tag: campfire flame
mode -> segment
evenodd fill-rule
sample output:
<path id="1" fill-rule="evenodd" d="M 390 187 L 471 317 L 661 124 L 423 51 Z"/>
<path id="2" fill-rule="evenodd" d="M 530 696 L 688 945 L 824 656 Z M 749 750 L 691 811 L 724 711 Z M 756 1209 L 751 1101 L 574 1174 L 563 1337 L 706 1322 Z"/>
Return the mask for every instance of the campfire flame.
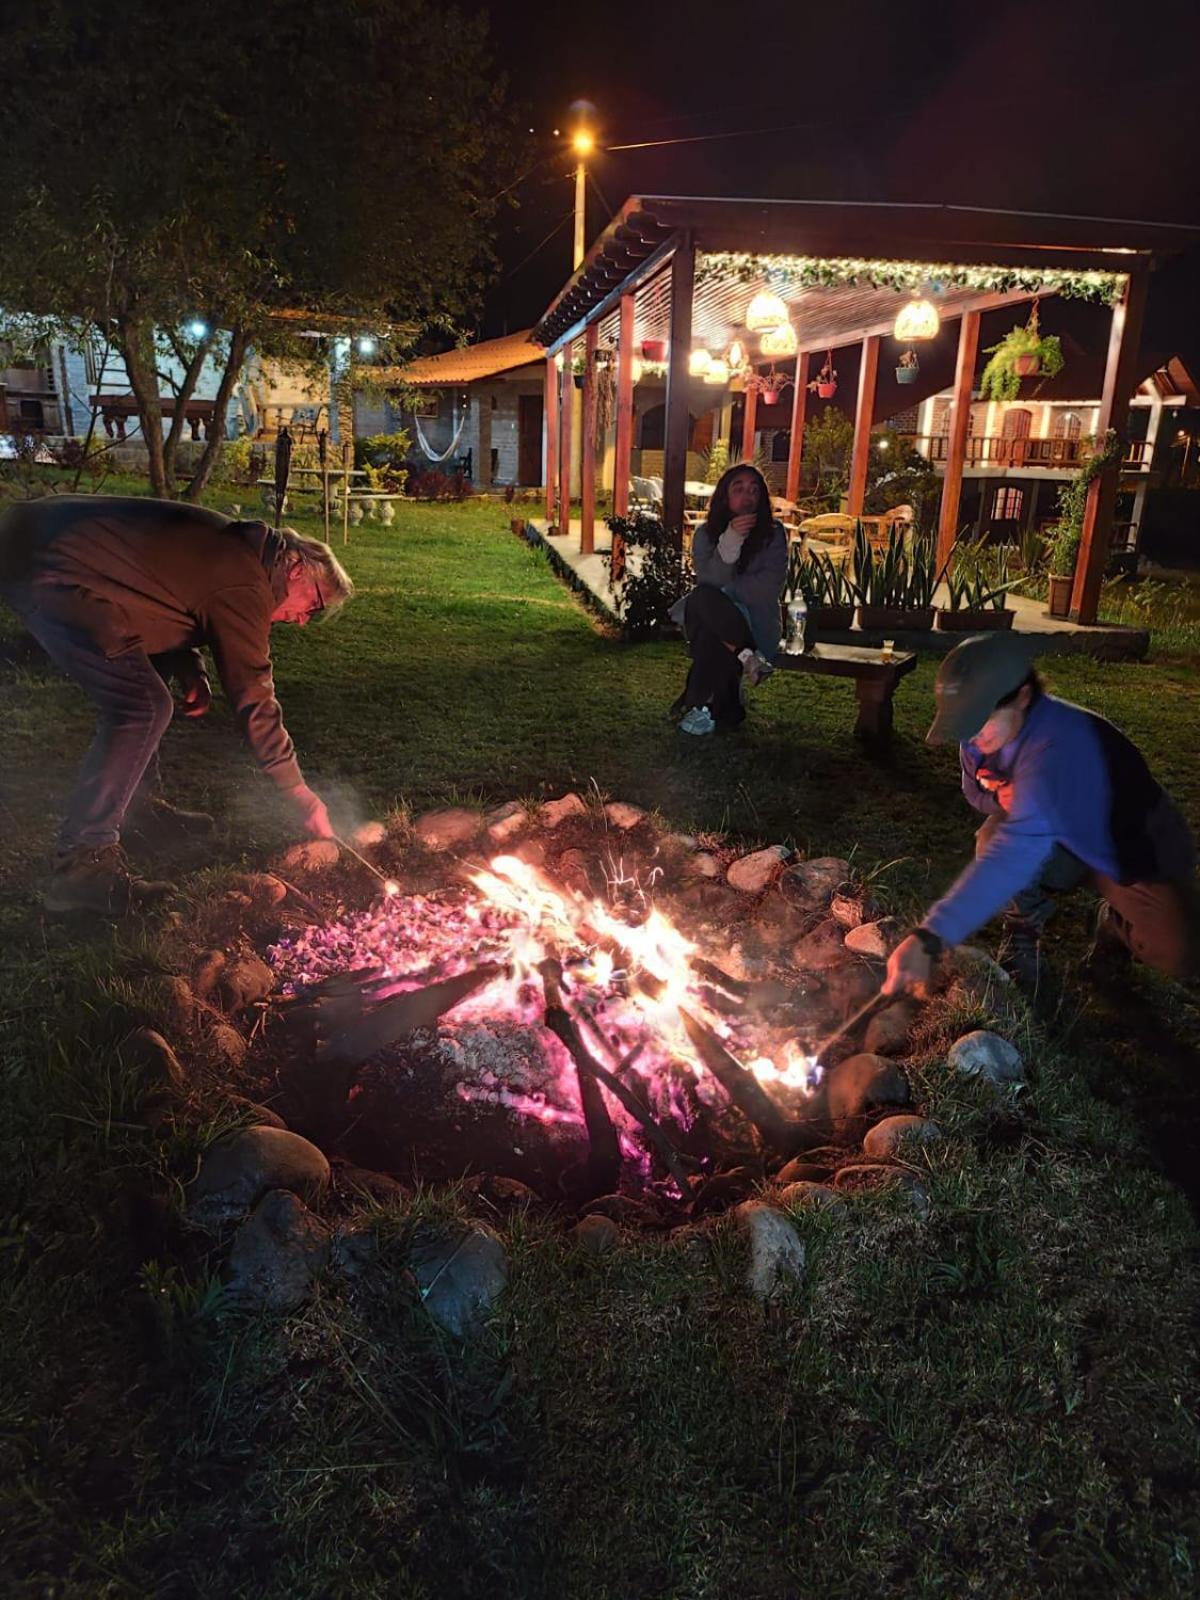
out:
<path id="1" fill-rule="evenodd" d="M 379 1001 L 458 974 L 481 962 L 498 963 L 503 970 L 445 1013 L 445 1026 L 464 1037 L 475 1028 L 538 1030 L 540 1053 L 551 1069 L 548 1081 L 539 1085 L 460 1078 L 455 1091 L 461 1100 L 484 1100 L 545 1123 L 580 1120 L 575 1070 L 562 1043 L 544 1027 L 545 996 L 539 975 L 548 961 L 561 965 L 563 995 L 597 1061 L 637 1086 L 649 1106 L 688 1125 L 689 1114 L 679 1091 L 681 1073 L 691 1076 L 696 1094 L 707 1104 L 726 1103 L 726 1097 L 692 1042 L 697 1018 L 771 1095 L 789 1103 L 816 1087 L 822 1068 L 795 1037 L 780 1040 L 751 1006 L 714 1007 L 711 978 L 718 971 L 697 945 L 637 888 L 627 897 L 638 904 L 633 921 L 603 902 L 557 887 L 521 858 L 503 854 L 467 876 L 473 895 L 459 887 L 436 894 L 404 896 L 390 879 L 386 899 L 335 924 L 311 927 L 284 940 L 270 952 L 285 992 L 297 993 L 338 973 L 374 966 L 378 972 L 371 997 Z M 613 1101 L 613 1116 L 626 1147 L 635 1126 Z M 754 986 L 730 978 L 731 988 L 744 993 Z M 692 1018 L 693 1036 L 683 1025 L 684 1012 Z"/>

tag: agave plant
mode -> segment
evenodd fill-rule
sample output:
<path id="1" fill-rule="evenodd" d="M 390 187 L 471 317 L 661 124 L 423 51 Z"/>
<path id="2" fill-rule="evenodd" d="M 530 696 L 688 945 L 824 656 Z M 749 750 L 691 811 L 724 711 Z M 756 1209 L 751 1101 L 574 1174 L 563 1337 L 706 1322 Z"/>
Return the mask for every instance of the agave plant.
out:
<path id="1" fill-rule="evenodd" d="M 789 599 L 794 599 L 799 592 L 810 609 L 817 607 L 850 606 L 854 604 L 855 594 L 849 577 L 842 566 L 833 562 L 826 553 L 805 553 L 798 543 L 790 551 L 787 593 Z"/>
<path id="2" fill-rule="evenodd" d="M 1005 610 L 1005 596 L 1022 582 L 1024 574 L 1011 575 L 1010 551 L 988 544 L 983 536 L 973 539 L 960 535 L 938 580 L 946 585 L 949 610 Z"/>
<path id="3" fill-rule="evenodd" d="M 886 546 L 880 552 L 873 549 L 862 524 L 856 524 L 851 583 L 856 600 L 864 606 L 909 610 L 927 609 L 932 603 L 937 580 L 935 546 L 929 536 L 915 535 L 909 541 L 903 528 L 895 525 L 891 528 Z"/>

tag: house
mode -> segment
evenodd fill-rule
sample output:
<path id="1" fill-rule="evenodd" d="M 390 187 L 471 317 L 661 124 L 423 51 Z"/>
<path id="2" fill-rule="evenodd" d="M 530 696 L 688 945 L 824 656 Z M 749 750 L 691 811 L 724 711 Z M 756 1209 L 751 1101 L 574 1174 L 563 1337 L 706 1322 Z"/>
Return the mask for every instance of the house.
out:
<path id="1" fill-rule="evenodd" d="M 544 355 L 531 341 L 529 329 L 434 355 L 419 357 L 399 367 L 358 368 L 353 427 L 358 437 L 404 429 L 413 437 L 413 465 L 463 471 L 478 490 L 506 486 L 536 486 L 544 483 Z"/>
<path id="2" fill-rule="evenodd" d="M 948 560 L 976 483 L 998 468 L 1006 477 L 986 488 L 1018 491 L 998 506 L 1009 522 L 1030 514 L 1023 487 L 1033 446 L 969 467 L 972 414 L 983 438 L 1004 437 L 1005 420 L 977 415 L 977 364 L 992 335 L 1029 316 L 1032 305 L 1087 303 L 1100 319 L 1103 373 L 1062 399 L 1100 396 L 1088 419 L 1097 435 L 1125 435 L 1131 402 L 1148 372 L 1137 368 L 1149 274 L 1158 260 L 1196 245 L 1200 229 L 945 206 L 633 196 L 624 203 L 532 332 L 546 356 L 547 473 L 546 520 L 562 531 L 572 527 L 569 461 L 573 422 L 566 375 L 581 367 L 584 389 L 580 551 L 594 550 L 597 488 L 610 481 L 616 512 L 628 510 L 638 362 L 665 364 L 662 501 L 664 525 L 681 533 L 700 416 L 714 415 L 718 438 L 748 456 L 763 430 L 787 427 L 784 491 L 795 502 L 803 489 L 803 439 L 811 405 L 852 398 L 853 436 L 846 510 L 855 517 L 864 510 L 873 429 L 930 397 L 949 400 L 938 526 L 939 559 Z M 1070 607 L 1075 621 L 1094 622 L 1118 504 L 1119 465 L 1103 468 L 1089 491 Z M 601 462 L 598 392 L 615 388 L 615 441 L 611 470 Z M 913 386 L 903 360 L 919 344 L 922 385 Z M 1029 411 L 1027 439 L 1054 419 Z M 739 428 L 733 405 L 738 374 L 742 389 Z M 924 417 L 930 440 L 936 433 L 933 410 Z"/>

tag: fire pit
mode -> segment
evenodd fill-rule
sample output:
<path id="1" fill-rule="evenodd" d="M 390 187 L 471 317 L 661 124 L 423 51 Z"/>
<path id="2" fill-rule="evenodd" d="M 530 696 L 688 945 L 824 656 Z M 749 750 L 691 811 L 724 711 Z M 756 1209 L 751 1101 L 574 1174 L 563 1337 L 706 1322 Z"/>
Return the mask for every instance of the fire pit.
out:
<path id="1" fill-rule="evenodd" d="M 783 861 L 757 896 L 699 879 L 698 856 L 673 862 L 648 826 L 614 850 L 611 834 L 577 817 L 553 836 L 553 860 L 542 867 L 514 852 L 461 860 L 445 855 L 441 885 L 413 892 L 399 873 L 399 893 L 285 934 L 266 951 L 277 980 L 269 1034 L 283 1041 L 285 1088 L 309 1102 L 311 1129 L 321 1102 L 322 1143 L 354 1162 L 430 1182 L 483 1172 L 519 1179 L 546 1198 L 580 1202 L 617 1191 L 675 1204 L 692 1199 L 708 1175 L 737 1165 L 757 1171 L 830 1139 L 831 1128 L 813 1043 L 846 1016 L 846 990 L 792 964 L 792 940 L 828 918 L 829 889 L 817 903 L 781 894 L 774 900 L 774 955 L 747 966 L 734 948 L 784 873 Z M 722 899 L 723 917 L 697 915 L 697 898 Z"/>

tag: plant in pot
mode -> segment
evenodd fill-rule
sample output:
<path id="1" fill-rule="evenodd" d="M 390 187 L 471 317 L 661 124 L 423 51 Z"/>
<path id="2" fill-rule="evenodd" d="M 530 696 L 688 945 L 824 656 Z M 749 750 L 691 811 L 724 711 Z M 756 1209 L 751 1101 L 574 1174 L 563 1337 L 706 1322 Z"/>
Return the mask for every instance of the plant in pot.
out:
<path id="1" fill-rule="evenodd" d="M 801 595 L 807 608 L 809 633 L 814 637 L 848 631 L 853 623 L 855 598 L 849 577 L 844 567 L 834 563 L 826 553 L 805 553 L 797 542 L 790 551 L 786 598 L 790 601 Z"/>
<path id="2" fill-rule="evenodd" d="M 1009 578 L 1009 553 L 987 546 L 980 540 L 959 541 L 938 581 L 945 582 L 948 604 L 937 609 L 938 626 L 941 631 L 966 632 L 996 631 L 1011 628 L 1014 614 L 1006 602 L 1008 593 L 1022 581 L 1021 575 Z"/>
<path id="3" fill-rule="evenodd" d="M 919 360 L 915 349 L 909 348 L 900 357 L 895 370 L 895 376 L 898 384 L 907 385 L 915 382 L 919 374 Z"/>
<path id="4" fill-rule="evenodd" d="M 575 354 L 572 359 L 572 370 L 573 380 L 576 387 L 582 390 L 586 373 L 586 357 L 582 354 Z"/>
<path id="5" fill-rule="evenodd" d="M 667 342 L 662 339 L 644 339 L 641 343 L 641 353 L 644 361 L 654 363 L 663 363 L 666 358 Z"/>
<path id="6" fill-rule="evenodd" d="M 832 360 L 832 350 L 828 350 L 824 361 L 816 377 L 808 386 L 811 391 L 815 391 L 820 398 L 828 400 L 834 397 L 837 390 L 837 373 Z"/>
<path id="7" fill-rule="evenodd" d="M 934 624 L 933 594 L 936 587 L 936 553 L 933 541 L 926 535 L 907 537 L 905 529 L 893 524 L 886 545 L 880 552 L 873 549 L 861 522 L 856 525 L 850 582 L 858 604 L 859 627 L 867 631 L 912 630 L 931 631 Z"/>
<path id="8" fill-rule="evenodd" d="M 1063 370 L 1065 364 L 1058 336 L 1040 334 L 1037 304 L 1035 300 L 1028 323 L 1014 326 L 1004 338 L 986 350 L 990 358 L 980 376 L 980 394 L 983 399 L 1010 401 L 1018 397 L 1022 378 L 1039 375 L 1053 377 Z"/>

